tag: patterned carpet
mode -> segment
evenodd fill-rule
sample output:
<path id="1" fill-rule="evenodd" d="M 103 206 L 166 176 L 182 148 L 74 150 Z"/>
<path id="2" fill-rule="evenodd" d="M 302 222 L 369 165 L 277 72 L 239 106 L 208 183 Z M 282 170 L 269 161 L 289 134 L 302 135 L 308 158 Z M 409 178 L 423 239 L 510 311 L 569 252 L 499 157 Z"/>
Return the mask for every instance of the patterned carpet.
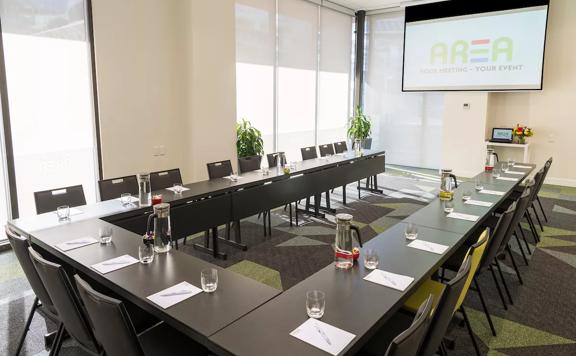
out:
<path id="1" fill-rule="evenodd" d="M 504 272 L 515 303 L 506 312 L 503 308 L 489 274 L 481 275 L 479 280 L 498 333 L 497 338 L 491 335 L 476 292 L 470 291 L 465 303 L 482 352 L 489 355 L 561 355 L 576 354 L 576 231 L 576 192 L 571 188 L 544 186 L 541 196 L 550 221 L 545 226 L 541 243 L 535 247 L 528 267 L 520 263 L 524 286 L 519 284 L 512 268 L 505 267 Z M 250 247 L 246 252 L 227 246 L 222 246 L 229 256 L 227 261 L 212 261 L 211 257 L 197 252 L 191 246 L 191 238 L 182 250 L 278 289 L 285 290 L 332 262 L 333 254 L 331 245 L 334 238 L 334 217 L 328 214 L 325 219 L 301 218 L 301 226 L 289 228 L 287 212 L 278 207 L 272 214 L 272 237 L 264 237 L 261 220 L 254 216 L 242 222 L 242 239 Z M 335 190 L 331 198 L 338 211 L 354 215 L 354 223 L 360 227 L 363 240 L 367 241 L 425 205 L 435 195 L 438 180 L 434 172 L 422 170 L 413 171 L 399 167 L 392 167 L 386 176 L 379 177 L 379 183 L 384 189 L 384 196 L 364 192 L 362 199 L 358 201 L 354 185 L 349 185 L 347 206 L 339 205 L 341 189 Z M 11 355 L 28 311 L 34 297 L 12 252 L 0 253 L 0 355 Z M 35 317 L 26 344 L 25 355 L 43 354 L 43 335 L 47 329 L 42 317 Z M 449 352 L 455 355 L 473 355 L 474 351 L 466 330 L 456 325 L 449 335 L 455 339 L 455 348 Z M 70 340 L 63 350 L 62 355 L 84 355 Z M 523 261 L 519 254 L 515 260 Z M 532 238 L 526 229 L 529 242 Z M 518 251 L 513 241 L 513 248 Z M 506 266 L 510 261 L 503 261 Z"/>

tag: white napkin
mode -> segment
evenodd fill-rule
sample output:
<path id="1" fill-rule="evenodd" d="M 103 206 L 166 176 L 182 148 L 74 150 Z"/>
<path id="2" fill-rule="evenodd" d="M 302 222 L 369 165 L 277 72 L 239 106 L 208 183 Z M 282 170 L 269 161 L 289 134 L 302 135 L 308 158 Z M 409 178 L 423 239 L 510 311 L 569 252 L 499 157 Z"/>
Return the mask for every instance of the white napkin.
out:
<path id="1" fill-rule="evenodd" d="M 137 197 L 131 196 L 130 199 L 130 203 L 134 203 L 139 202 L 139 199 Z M 122 198 L 118 198 L 115 200 L 120 201 L 121 201 Z"/>
<path id="2" fill-rule="evenodd" d="M 94 238 L 90 237 L 83 237 L 76 239 L 57 244 L 55 246 L 62 251 L 66 252 L 67 251 L 78 248 L 97 243 L 99 241 Z"/>
<path id="3" fill-rule="evenodd" d="M 505 172 L 506 174 L 517 175 L 522 175 L 526 174 L 524 172 L 512 171 L 508 170 L 510 171 Z"/>
<path id="4" fill-rule="evenodd" d="M 313 318 L 310 318 L 290 333 L 290 335 L 324 351 L 332 355 L 337 355 L 357 336 L 348 332 Z"/>
<path id="5" fill-rule="evenodd" d="M 193 296 L 202 292 L 203 290 L 187 282 L 182 282 L 178 284 L 147 297 L 150 300 L 164 309 L 168 308 L 189 298 Z"/>
<path id="6" fill-rule="evenodd" d="M 126 267 L 139 262 L 139 260 L 129 255 L 125 255 L 115 258 L 92 265 L 91 267 L 100 273 L 104 274 Z"/>
<path id="7" fill-rule="evenodd" d="M 478 193 L 485 194 L 500 196 L 502 196 L 506 193 L 505 192 L 490 190 L 483 189 Z"/>
<path id="8" fill-rule="evenodd" d="M 474 200 L 471 199 L 466 201 L 465 200 L 464 204 L 471 205 L 487 207 L 489 207 L 493 206 L 493 203 L 489 202 L 480 201 L 478 200 Z"/>
<path id="9" fill-rule="evenodd" d="M 414 280 L 414 278 L 385 271 L 376 269 L 364 277 L 364 281 L 365 280 L 398 290 L 403 292 Z"/>
<path id="10" fill-rule="evenodd" d="M 168 187 L 170 188 L 166 188 L 166 190 L 173 191 L 171 192 L 177 193 L 176 188 L 172 187 Z M 189 190 L 189 188 L 183 187 L 180 188 L 181 192 L 183 192 Z"/>
<path id="11" fill-rule="evenodd" d="M 465 220 L 474 222 L 478 220 L 479 218 L 479 216 L 461 213 L 453 212 L 449 214 L 448 213 L 447 217 L 461 220 Z"/>
<path id="12" fill-rule="evenodd" d="M 420 240 L 415 240 L 406 246 L 438 254 L 443 254 L 448 248 L 448 246 L 443 245 L 434 243 L 432 242 Z"/>
<path id="13" fill-rule="evenodd" d="M 513 181 L 515 182 L 519 180 L 518 178 L 509 177 L 505 177 L 501 176 L 495 179 L 500 180 L 509 181 Z"/>
<path id="14" fill-rule="evenodd" d="M 528 169 L 533 168 L 529 166 L 519 165 L 515 165 L 512 167 L 517 168 L 524 169 Z"/>

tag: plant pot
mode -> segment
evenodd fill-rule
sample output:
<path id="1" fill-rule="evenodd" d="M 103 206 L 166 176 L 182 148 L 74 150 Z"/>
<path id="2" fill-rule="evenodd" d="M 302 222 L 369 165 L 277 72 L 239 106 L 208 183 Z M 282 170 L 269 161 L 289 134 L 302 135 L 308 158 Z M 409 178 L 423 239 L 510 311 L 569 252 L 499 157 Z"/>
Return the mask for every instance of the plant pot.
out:
<path id="1" fill-rule="evenodd" d="M 358 155 L 362 154 L 363 146 L 363 141 L 365 140 L 359 139 L 355 139 L 354 144 L 356 154 Z"/>
<path id="2" fill-rule="evenodd" d="M 519 144 L 525 144 L 526 142 L 526 138 L 521 136 L 517 136 L 516 138 L 516 142 Z"/>

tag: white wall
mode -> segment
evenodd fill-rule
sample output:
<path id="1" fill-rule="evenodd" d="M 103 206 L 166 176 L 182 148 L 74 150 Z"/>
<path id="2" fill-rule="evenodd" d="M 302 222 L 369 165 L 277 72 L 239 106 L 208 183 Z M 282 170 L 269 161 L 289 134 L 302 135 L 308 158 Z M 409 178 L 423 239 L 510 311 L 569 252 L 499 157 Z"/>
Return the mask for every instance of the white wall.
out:
<path id="1" fill-rule="evenodd" d="M 205 0 L 168 1 L 162 0 L 98 0 L 92 2 L 94 30 L 104 178 L 108 178 L 148 171 L 180 167 L 186 183 L 206 177 L 206 162 L 227 159 L 236 161 L 234 141 L 235 99 L 234 0 L 209 1 Z M 165 156 L 154 156 L 156 146 L 164 146 Z"/>

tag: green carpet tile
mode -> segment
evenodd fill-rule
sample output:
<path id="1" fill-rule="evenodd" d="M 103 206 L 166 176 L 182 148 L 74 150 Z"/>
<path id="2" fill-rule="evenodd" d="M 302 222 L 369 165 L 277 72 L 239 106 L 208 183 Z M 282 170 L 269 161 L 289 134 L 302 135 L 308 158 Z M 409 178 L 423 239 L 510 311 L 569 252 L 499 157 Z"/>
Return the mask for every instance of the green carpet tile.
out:
<path id="1" fill-rule="evenodd" d="M 492 355 L 576 355 L 576 233 L 576 190 L 561 187 L 545 186 L 542 190 L 542 200 L 549 219 L 540 235 L 542 241 L 536 246 L 527 225 L 523 226 L 532 252 L 529 257 L 529 266 L 525 265 L 515 240 L 511 242 L 514 255 L 525 283 L 520 285 L 509 260 L 503 260 L 503 270 L 514 301 L 508 310 L 504 310 L 489 273 L 482 273 L 478 279 L 499 336 L 493 337 L 488 327 L 477 293 L 470 291 L 465 302 L 476 338 L 483 354 Z M 189 238 L 186 245 L 179 247 L 183 251 L 280 290 L 286 290 L 333 262 L 334 216 L 329 214 L 323 219 L 301 216 L 299 227 L 290 227 L 287 211 L 280 207 L 272 212 L 272 236 L 264 237 L 262 220 L 255 216 L 241 221 L 242 240 L 250 247 L 246 252 L 222 244 L 222 249 L 229 254 L 227 261 L 216 260 L 193 249 L 191 243 L 204 241 L 201 235 Z M 348 187 L 348 205 L 340 205 L 342 189 L 335 189 L 332 202 L 337 211 L 352 214 L 356 225 L 360 227 L 363 240 L 367 241 L 389 228 L 427 204 L 437 193 L 437 172 L 430 170 L 412 170 L 397 165 L 391 174 L 378 178 L 385 195 L 362 192 L 362 199 L 358 200 L 354 184 Z M 11 354 L 24 322 L 25 315 L 33 299 L 33 295 L 12 252 L 0 253 L 0 355 Z M 466 329 L 458 324 L 458 315 L 448 336 L 456 341 L 450 355 L 473 355 L 474 351 Z M 26 343 L 25 355 L 35 355 L 43 351 L 43 335 L 47 330 L 43 318 L 36 316 Z M 83 355 L 70 340 L 63 349 L 63 355 Z"/>

